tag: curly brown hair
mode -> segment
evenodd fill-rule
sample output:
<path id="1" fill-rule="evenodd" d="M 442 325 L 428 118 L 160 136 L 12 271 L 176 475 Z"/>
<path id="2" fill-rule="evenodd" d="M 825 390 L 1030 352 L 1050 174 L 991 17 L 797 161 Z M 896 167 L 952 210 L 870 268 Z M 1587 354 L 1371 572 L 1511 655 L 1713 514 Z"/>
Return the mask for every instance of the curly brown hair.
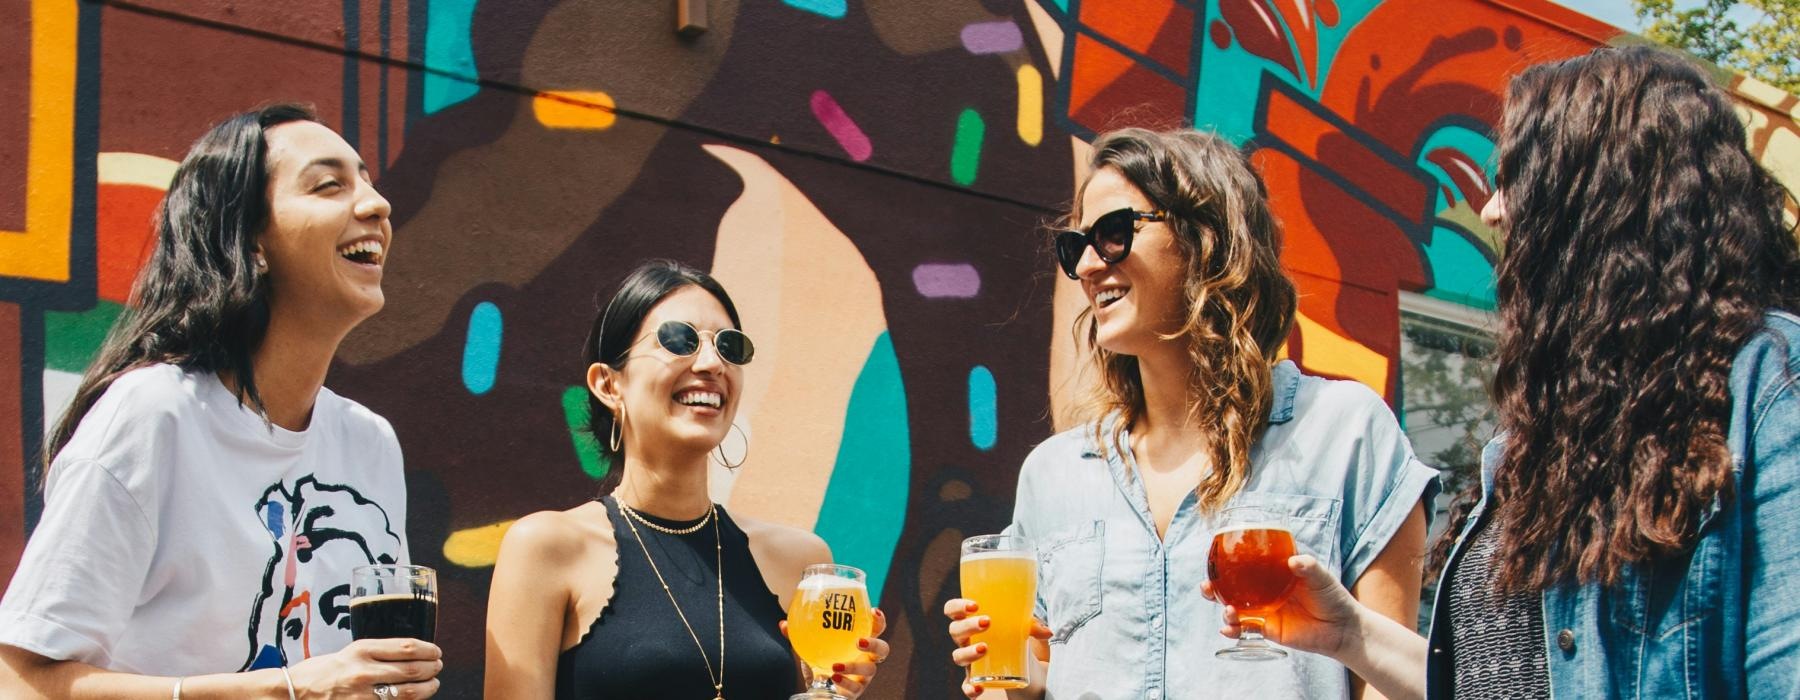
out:
<path id="1" fill-rule="evenodd" d="M 1216 509 L 1237 493 L 1248 479 L 1251 449 L 1267 426 L 1273 394 L 1271 371 L 1275 356 L 1293 326 L 1297 299 L 1294 285 L 1279 264 L 1280 229 L 1268 206 L 1266 186 L 1244 153 L 1218 135 L 1191 130 L 1155 131 L 1133 128 L 1106 133 L 1095 141 L 1090 170 L 1116 169 L 1164 213 L 1186 264 L 1183 326 L 1164 340 L 1185 340 L 1193 369 L 1187 380 L 1188 410 L 1194 424 L 1207 426 L 1211 468 L 1196 487 L 1202 509 Z M 1097 327 L 1090 307 L 1077 316 L 1072 331 L 1085 337 L 1102 377 L 1086 404 L 1096 444 L 1116 449 L 1123 430 L 1137 422 L 1145 410 L 1144 393 L 1136 357 L 1109 352 L 1097 344 Z M 1103 435 L 1102 415 L 1120 415 L 1110 436 Z M 1082 215 L 1077 204 L 1069 219 L 1079 221 Z"/>
<path id="2" fill-rule="evenodd" d="M 1508 230 L 1496 280 L 1500 334 L 1492 393 L 1505 439 L 1494 482 L 1495 522 L 1510 554 L 1499 563 L 1502 589 L 1539 590 L 1565 582 L 1616 584 L 1626 565 L 1674 557 L 1693 545 L 1708 506 L 1733 498 L 1732 460 L 1724 439 L 1731 413 L 1728 379 L 1734 355 L 1762 326 L 1767 308 L 1794 308 L 1800 297 L 1800 251 L 1781 214 L 1790 194 L 1746 150 L 1746 134 L 1729 98 L 1687 59 L 1646 47 L 1599 49 L 1587 55 L 1532 67 L 1511 81 L 1495 172 Z"/>

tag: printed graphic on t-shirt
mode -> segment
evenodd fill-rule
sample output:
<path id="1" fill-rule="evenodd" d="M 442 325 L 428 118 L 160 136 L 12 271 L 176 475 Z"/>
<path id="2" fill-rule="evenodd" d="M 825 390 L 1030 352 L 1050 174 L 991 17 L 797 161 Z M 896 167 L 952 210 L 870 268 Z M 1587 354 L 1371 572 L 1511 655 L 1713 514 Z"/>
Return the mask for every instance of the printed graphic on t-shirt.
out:
<path id="1" fill-rule="evenodd" d="M 347 485 L 323 483 L 311 475 L 299 479 L 291 489 L 281 482 L 270 486 L 254 508 L 272 538 L 272 554 L 263 573 L 261 587 L 247 619 L 248 648 L 241 670 L 280 667 L 311 657 L 317 641 L 338 640 L 331 649 L 340 648 L 349 638 L 350 571 L 356 565 L 399 563 L 405 547 L 384 507 Z"/>

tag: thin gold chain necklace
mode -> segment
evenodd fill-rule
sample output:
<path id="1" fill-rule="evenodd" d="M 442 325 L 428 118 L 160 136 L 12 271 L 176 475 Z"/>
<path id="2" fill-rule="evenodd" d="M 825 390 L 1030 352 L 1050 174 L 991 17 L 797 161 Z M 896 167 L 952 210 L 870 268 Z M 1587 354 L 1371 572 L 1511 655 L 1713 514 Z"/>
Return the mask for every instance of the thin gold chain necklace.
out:
<path id="1" fill-rule="evenodd" d="M 615 499 L 621 510 L 628 515 L 627 523 L 667 596 L 701 654 L 711 680 L 715 687 L 715 700 L 723 700 L 725 655 L 723 605 L 722 544 L 717 520 L 714 516 L 717 506 L 709 506 L 708 514 L 700 523 L 683 531 L 661 527 L 647 521 L 621 499 Z M 686 534 L 696 531 L 709 521 L 713 523 L 715 535 L 715 569 L 718 577 L 719 665 L 716 676 L 710 660 L 705 653 L 704 648 L 682 610 L 644 543 L 634 521 L 638 521 L 659 531 L 671 534 Z"/>

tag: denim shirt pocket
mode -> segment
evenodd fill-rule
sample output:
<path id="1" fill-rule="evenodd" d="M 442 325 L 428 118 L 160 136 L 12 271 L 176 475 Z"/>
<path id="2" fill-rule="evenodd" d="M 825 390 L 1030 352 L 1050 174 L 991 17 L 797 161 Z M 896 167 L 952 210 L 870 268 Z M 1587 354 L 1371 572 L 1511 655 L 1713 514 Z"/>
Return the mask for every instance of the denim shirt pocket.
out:
<path id="1" fill-rule="evenodd" d="M 1043 595 L 1054 634 L 1050 643 L 1062 643 L 1101 612 L 1105 521 L 1095 520 L 1076 525 L 1049 535 L 1040 547 L 1040 585 L 1044 588 Z"/>
<path id="2" fill-rule="evenodd" d="M 1226 507 L 1251 506 L 1284 516 L 1287 526 L 1294 536 L 1299 553 L 1310 554 L 1334 570 L 1341 566 L 1338 540 L 1340 501 L 1334 498 L 1301 494 L 1245 491 L 1232 498 Z"/>

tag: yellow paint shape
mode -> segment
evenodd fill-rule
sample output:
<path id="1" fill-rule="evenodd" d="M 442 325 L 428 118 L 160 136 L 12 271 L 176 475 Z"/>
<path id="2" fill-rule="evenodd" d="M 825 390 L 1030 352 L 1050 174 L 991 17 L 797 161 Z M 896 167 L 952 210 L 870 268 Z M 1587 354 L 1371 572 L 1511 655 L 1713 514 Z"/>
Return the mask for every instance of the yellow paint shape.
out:
<path id="1" fill-rule="evenodd" d="M 552 129 L 604 130 L 613 126 L 616 121 L 615 102 L 608 93 L 597 91 L 549 91 L 538 94 L 533 101 L 534 114 L 539 123 Z"/>
<path id="2" fill-rule="evenodd" d="M 147 154 L 124 152 L 107 152 L 98 154 L 96 161 L 97 179 L 100 184 L 134 185 L 167 191 L 179 164 L 175 161 Z"/>
<path id="3" fill-rule="evenodd" d="M 1301 334 L 1304 365 L 1310 369 L 1338 376 L 1350 378 L 1363 383 L 1379 393 L 1385 394 L 1389 368 L 1387 357 L 1353 340 L 1340 335 L 1303 314 L 1297 314 L 1296 322 Z"/>
<path id="4" fill-rule="evenodd" d="M 1062 59 L 1064 35 L 1061 25 L 1039 4 L 1048 0 L 1027 0 L 1024 4 L 1027 8 L 1041 45 L 1048 60 L 1052 76 L 1060 76 L 1060 64 Z"/>
<path id="5" fill-rule="evenodd" d="M 1790 106 L 1784 109 L 1783 105 L 1794 96 L 1780 88 L 1746 75 L 1739 75 L 1731 89 L 1739 96 L 1760 104 L 1769 109 L 1785 114 L 1793 119 L 1800 120 L 1800 105 Z"/>
<path id="6" fill-rule="evenodd" d="M 70 279 L 70 214 L 73 203 L 73 149 L 79 13 L 77 0 L 36 0 L 32 1 L 28 107 L 29 119 L 24 231 L 0 231 L 0 277 L 14 277 L 65 283 Z"/>
<path id="7" fill-rule="evenodd" d="M 739 422 L 756 426 L 748 456 L 726 495 L 714 489 L 714 498 L 750 516 L 812 530 L 835 464 L 851 393 L 875 342 L 887 327 L 879 282 L 858 249 L 799 189 L 761 157 L 736 148 L 714 145 L 704 149 L 739 174 L 745 189 L 720 220 L 712 273 L 734 295 L 745 329 L 757 341 L 757 361 L 745 368 L 745 385 L 738 411 Z M 728 480 L 716 464 L 711 476 L 715 485 Z M 735 449 L 736 437 L 726 440 L 727 450 Z"/>
<path id="8" fill-rule="evenodd" d="M 452 563 L 465 568 L 481 568 L 493 566 L 497 560 L 498 550 L 505 534 L 516 521 L 508 520 L 499 523 L 456 531 L 447 538 L 443 546 L 443 553 L 446 559 Z"/>
<path id="9" fill-rule="evenodd" d="M 1020 65 L 1017 74 L 1018 98 L 1017 130 L 1022 142 L 1035 147 L 1041 142 L 1043 129 L 1044 108 L 1043 103 L 1043 81 L 1041 73 L 1031 64 Z"/>

